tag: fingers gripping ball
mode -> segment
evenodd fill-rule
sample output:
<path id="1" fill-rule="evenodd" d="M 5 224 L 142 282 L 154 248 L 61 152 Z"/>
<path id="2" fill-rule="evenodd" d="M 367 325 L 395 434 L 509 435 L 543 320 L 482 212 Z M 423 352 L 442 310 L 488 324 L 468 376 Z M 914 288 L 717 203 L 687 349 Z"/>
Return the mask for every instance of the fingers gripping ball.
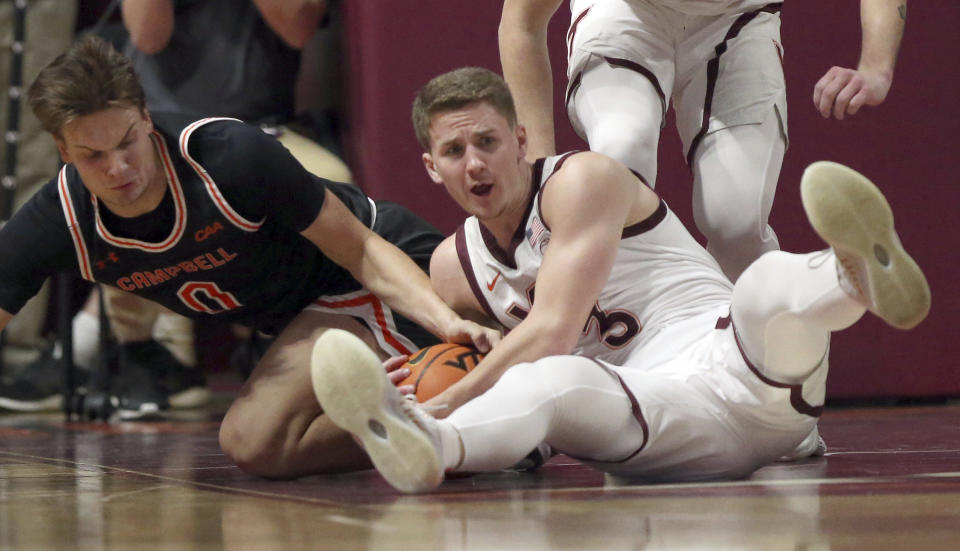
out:
<path id="1" fill-rule="evenodd" d="M 404 366 L 410 369 L 411 374 L 400 383 L 400 385 L 414 385 L 416 397 L 421 403 L 433 397 L 462 378 L 479 363 L 483 356 L 480 352 L 475 349 L 457 344 L 445 343 L 424 348 L 413 354 Z"/>

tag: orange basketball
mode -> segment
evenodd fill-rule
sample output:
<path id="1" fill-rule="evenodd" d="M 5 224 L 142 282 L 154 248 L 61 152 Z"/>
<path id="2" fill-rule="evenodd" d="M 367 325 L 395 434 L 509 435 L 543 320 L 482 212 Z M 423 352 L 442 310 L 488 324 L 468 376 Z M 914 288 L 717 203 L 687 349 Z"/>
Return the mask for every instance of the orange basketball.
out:
<path id="1" fill-rule="evenodd" d="M 399 384 L 404 385 L 414 385 L 415 393 L 419 402 L 423 402 L 436 395 L 462 378 L 479 363 L 483 356 L 480 352 L 473 348 L 458 344 L 444 343 L 427 347 L 419 350 L 410 357 L 407 363 L 402 366 L 410 369 L 411 374 Z"/>

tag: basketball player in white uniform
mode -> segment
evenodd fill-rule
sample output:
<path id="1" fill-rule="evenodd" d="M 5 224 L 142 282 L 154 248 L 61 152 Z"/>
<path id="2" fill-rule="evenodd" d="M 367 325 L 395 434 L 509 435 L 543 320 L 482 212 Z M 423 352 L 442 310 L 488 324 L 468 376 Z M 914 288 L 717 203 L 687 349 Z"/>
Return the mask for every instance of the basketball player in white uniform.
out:
<path id="1" fill-rule="evenodd" d="M 813 226 L 833 249 L 801 255 L 772 251 L 751 265 L 733 287 L 657 196 L 626 168 L 601 154 L 584 152 L 527 163 L 525 130 L 519 125 L 504 81 L 486 69 L 468 68 L 441 75 L 427 84 L 414 101 L 414 120 L 428 173 L 473 217 L 434 251 L 430 275 L 439 294 L 463 316 L 497 322 L 509 331 L 476 368 L 429 403 L 453 412 L 437 421 L 394 387 L 374 353 L 351 334 L 329 331 L 316 342 L 312 367 L 315 394 L 332 421 L 358 438 L 385 479 L 402 491 L 422 491 L 440 484 L 445 470 L 484 471 L 510 467 L 541 443 L 610 473 L 662 480 L 690 480 L 746 476 L 755 469 L 792 451 L 811 431 L 822 408 L 826 374 L 825 354 L 830 333 L 853 324 L 868 309 L 896 327 L 910 328 L 926 317 L 931 296 L 922 272 L 900 246 L 886 201 L 871 183 L 854 171 L 833 163 L 816 163 L 804 174 L 804 203 Z"/>
<path id="2" fill-rule="evenodd" d="M 672 101 L 686 160 L 693 173 L 693 211 L 696 225 L 707 239 L 707 248 L 733 282 L 756 257 L 780 247 L 768 220 L 787 141 L 787 115 L 779 12 L 783 3 L 764 0 L 570 0 L 571 22 L 565 39 L 568 51 L 566 105 L 571 124 L 592 150 L 609 155 L 639 173 L 652 188 L 656 183 L 658 142 L 668 106 Z M 530 159 L 555 154 L 551 72 L 547 48 L 547 25 L 563 0 L 505 0 L 499 34 L 502 70 L 515 96 L 520 121 L 529 127 Z M 858 70 L 833 67 L 815 87 L 814 101 L 823 116 L 853 114 L 864 104 L 875 105 L 883 101 L 890 85 L 904 21 L 906 0 L 862 0 L 863 49 Z"/>

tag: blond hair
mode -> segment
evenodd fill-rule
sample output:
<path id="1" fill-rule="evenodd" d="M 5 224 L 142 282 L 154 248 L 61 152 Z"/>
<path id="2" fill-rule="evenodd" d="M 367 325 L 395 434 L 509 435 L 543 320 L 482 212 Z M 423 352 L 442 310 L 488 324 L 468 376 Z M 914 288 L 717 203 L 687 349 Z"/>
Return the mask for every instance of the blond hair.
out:
<path id="1" fill-rule="evenodd" d="M 512 96 L 506 83 L 500 76 L 487 69 L 478 67 L 464 67 L 440 75 L 430 80 L 417 94 L 413 103 L 412 120 L 417 139 L 426 150 L 430 150 L 430 139 L 429 130 L 432 117 L 438 113 L 458 109 L 471 104 L 480 102 L 487 103 L 508 120 L 511 129 L 517 125 L 517 115 Z"/>
<path id="2" fill-rule="evenodd" d="M 59 138 L 64 126 L 77 118 L 113 107 L 134 107 L 144 111 L 146 106 L 144 93 L 130 60 L 118 52 L 107 42 L 93 35 L 87 35 L 79 40 L 40 71 L 27 93 L 28 103 L 46 131 Z"/>

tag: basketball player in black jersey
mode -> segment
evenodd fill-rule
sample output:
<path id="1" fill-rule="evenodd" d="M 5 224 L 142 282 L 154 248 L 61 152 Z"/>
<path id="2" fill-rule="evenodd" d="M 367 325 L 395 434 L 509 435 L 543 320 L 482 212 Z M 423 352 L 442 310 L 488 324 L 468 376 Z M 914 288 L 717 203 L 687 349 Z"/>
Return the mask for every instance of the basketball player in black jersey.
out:
<path id="1" fill-rule="evenodd" d="M 0 330 L 50 274 L 65 271 L 125 290 L 193 318 L 237 322 L 278 335 L 225 415 L 219 436 L 223 449 L 243 470 L 266 477 L 287 477 L 364 467 L 367 460 L 348 435 L 327 421 L 312 395 L 308 357 L 315 339 L 328 328 L 347 329 L 386 356 L 406 353 L 437 339 L 472 343 L 485 352 L 498 337 L 497 333 L 460 318 L 433 292 L 423 267 L 443 236 L 399 205 L 369 200 L 356 188 L 313 177 L 271 136 L 233 119 L 205 119 L 193 122 L 147 113 L 141 88 L 129 61 L 100 39 L 87 36 L 43 69 L 29 90 L 28 101 L 47 131 L 53 135 L 66 166 L 0 232 Z"/>

